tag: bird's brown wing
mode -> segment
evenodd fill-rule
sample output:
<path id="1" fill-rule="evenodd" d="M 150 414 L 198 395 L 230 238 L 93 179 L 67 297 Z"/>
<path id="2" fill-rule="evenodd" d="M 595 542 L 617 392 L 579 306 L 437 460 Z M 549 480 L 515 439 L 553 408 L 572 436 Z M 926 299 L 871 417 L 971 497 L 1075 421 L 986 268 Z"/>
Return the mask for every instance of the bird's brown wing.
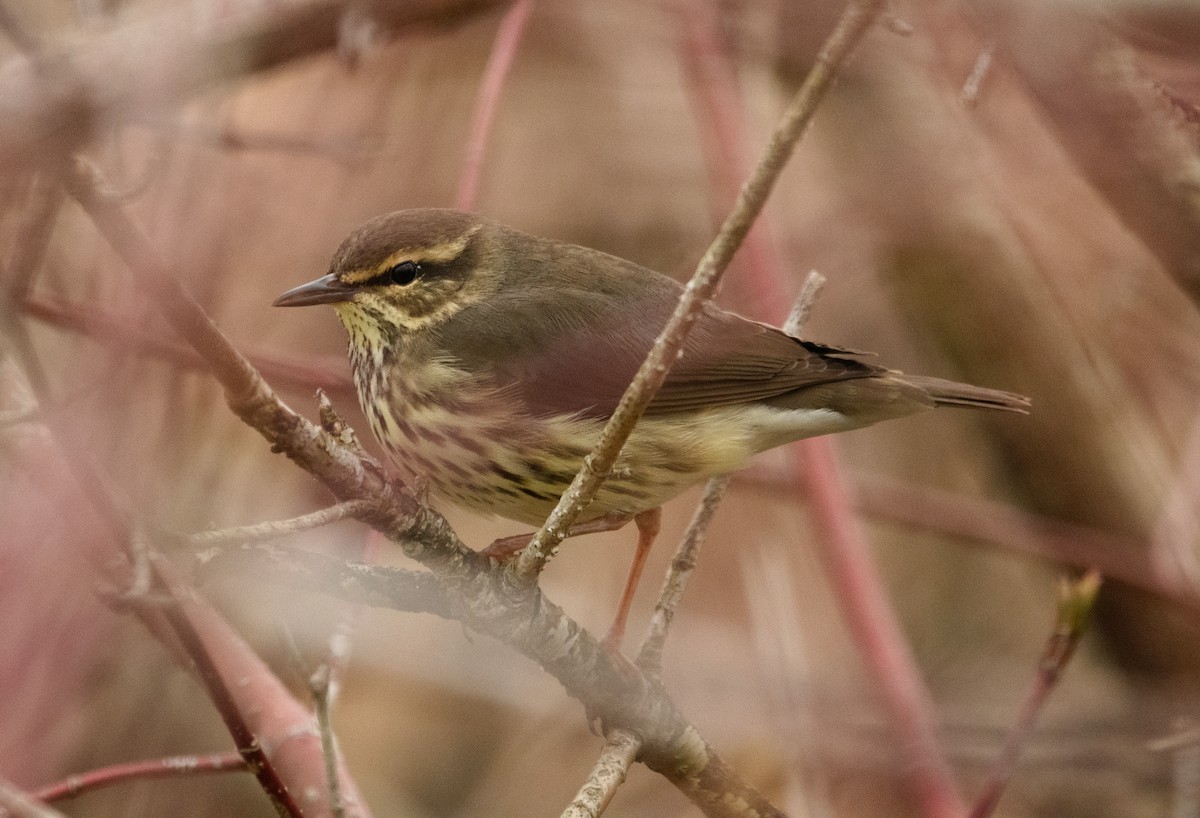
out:
<path id="1" fill-rule="evenodd" d="M 574 413 L 589 417 L 607 417 L 615 408 L 675 306 L 681 288 L 671 280 L 637 267 L 642 276 L 619 287 L 620 297 L 587 285 L 574 286 L 557 280 L 553 288 L 526 287 L 521 293 L 502 293 L 461 311 L 442 328 L 442 344 L 468 369 L 494 379 L 497 385 L 518 393 L 532 413 L 538 416 Z M 883 370 L 843 356 L 849 352 L 793 338 L 779 330 L 710 306 L 701 314 L 689 336 L 683 352 L 647 410 L 650 415 L 766 400 L 809 386 L 879 375 Z"/>

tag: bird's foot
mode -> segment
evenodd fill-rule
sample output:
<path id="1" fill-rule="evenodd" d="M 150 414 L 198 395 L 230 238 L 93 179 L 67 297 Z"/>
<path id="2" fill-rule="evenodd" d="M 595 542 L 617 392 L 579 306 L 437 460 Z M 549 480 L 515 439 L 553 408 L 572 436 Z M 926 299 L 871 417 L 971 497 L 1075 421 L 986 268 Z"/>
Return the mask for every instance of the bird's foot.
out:
<path id="1" fill-rule="evenodd" d="M 533 538 L 534 533 L 527 533 L 497 539 L 478 553 L 502 562 L 526 547 Z M 623 527 L 631 518 L 627 515 L 612 513 L 596 519 L 573 525 L 568 531 L 567 538 L 589 534 L 613 531 Z"/>
<path id="2" fill-rule="evenodd" d="M 497 539 L 479 552 L 483 556 L 502 562 L 508 559 L 525 548 L 532 539 L 533 533 L 510 536 Z"/>

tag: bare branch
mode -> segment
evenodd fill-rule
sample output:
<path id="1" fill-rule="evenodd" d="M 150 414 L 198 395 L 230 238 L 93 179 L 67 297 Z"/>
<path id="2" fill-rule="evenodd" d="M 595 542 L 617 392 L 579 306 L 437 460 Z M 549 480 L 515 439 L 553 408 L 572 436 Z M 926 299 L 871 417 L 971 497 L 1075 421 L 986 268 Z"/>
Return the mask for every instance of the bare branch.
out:
<path id="1" fill-rule="evenodd" d="M 801 337 L 813 307 L 824 288 L 827 280 L 825 276 L 816 270 L 811 270 L 806 277 L 799 293 L 796 298 L 792 309 L 784 323 L 782 328 L 785 332 L 794 337 Z"/>
<path id="2" fill-rule="evenodd" d="M 1106 576 L 1162 596 L 1183 607 L 1192 617 L 1200 613 L 1200 590 L 1174 561 L 1148 559 L 1146 543 L 1135 538 L 1117 535 L 1091 527 L 1072 524 L 1000 503 L 888 479 L 859 477 L 852 502 L 861 513 L 879 520 L 1015 553 L 1086 570 L 1093 567 Z M 801 481 L 789 475 L 768 477 L 754 470 L 737 474 L 737 482 L 769 490 L 791 493 L 802 487 Z"/>
<path id="3" fill-rule="evenodd" d="M 732 805 L 748 805 L 766 816 L 781 815 L 765 798 L 728 767 L 678 710 L 661 685 L 631 673 L 627 666 L 616 667 L 608 651 L 536 588 L 517 588 L 501 609 L 495 600 L 496 586 L 486 587 L 489 575 L 479 574 L 473 582 L 481 591 L 457 594 L 430 574 L 380 566 L 347 563 L 325 555 L 271 546 L 244 546 L 219 552 L 204 566 L 203 577 L 239 566 L 257 577 L 312 590 L 353 603 L 396 610 L 426 612 L 456 620 L 509 644 L 539 663 L 562 683 L 566 690 L 613 729 L 628 728 L 643 737 L 642 762 L 664 776 L 697 804 L 706 805 L 710 816 L 742 815 Z M 494 568 L 493 579 L 504 578 L 504 569 Z"/>
<path id="4" fill-rule="evenodd" d="M 448 598 L 434 576 L 429 573 L 398 568 L 344 562 L 322 554 L 268 545 L 245 545 L 206 553 L 198 559 L 195 571 L 198 581 L 204 583 L 221 577 L 252 576 L 290 587 L 322 593 L 357 604 L 406 612 L 425 612 L 446 618 L 454 617 Z"/>

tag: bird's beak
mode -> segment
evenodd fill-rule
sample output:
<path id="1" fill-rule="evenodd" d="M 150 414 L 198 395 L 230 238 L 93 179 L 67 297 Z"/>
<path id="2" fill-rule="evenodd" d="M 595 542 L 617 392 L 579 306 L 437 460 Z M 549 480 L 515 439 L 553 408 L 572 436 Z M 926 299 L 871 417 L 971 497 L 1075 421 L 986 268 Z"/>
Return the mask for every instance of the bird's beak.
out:
<path id="1" fill-rule="evenodd" d="M 273 302 L 273 306 L 281 307 L 306 306 L 318 304 L 343 302 L 352 299 L 355 289 L 351 286 L 340 282 L 334 274 L 330 273 L 320 278 L 292 289 L 281 295 Z"/>

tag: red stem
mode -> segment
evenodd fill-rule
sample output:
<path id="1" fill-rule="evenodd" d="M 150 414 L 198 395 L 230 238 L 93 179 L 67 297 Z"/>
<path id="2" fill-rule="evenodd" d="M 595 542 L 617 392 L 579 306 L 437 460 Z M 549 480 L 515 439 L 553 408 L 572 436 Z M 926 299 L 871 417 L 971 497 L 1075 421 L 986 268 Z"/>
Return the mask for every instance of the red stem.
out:
<path id="1" fill-rule="evenodd" d="M 248 770 L 246 762 L 236 751 L 206 755 L 176 756 L 121 763 L 70 776 L 64 780 L 46 786 L 32 793 L 34 798 L 47 803 L 78 796 L 87 791 L 122 783 L 127 781 Z"/>
<path id="2" fill-rule="evenodd" d="M 455 207 L 460 210 L 473 210 L 477 202 L 479 183 L 486 144 L 494 122 L 498 102 L 532 9 L 532 0 L 516 0 L 506 13 L 499 27 L 477 96 L 465 149 L 458 189 L 455 196 Z"/>
<path id="3" fill-rule="evenodd" d="M 902 754 L 909 785 L 927 817 L 956 818 L 967 812 L 936 736 L 934 706 L 890 603 L 864 534 L 852 508 L 850 495 L 840 474 L 832 442 L 828 437 L 803 441 L 790 449 L 798 469 L 807 476 L 810 513 L 818 533 L 818 548 L 843 614 L 881 695 Z"/>

